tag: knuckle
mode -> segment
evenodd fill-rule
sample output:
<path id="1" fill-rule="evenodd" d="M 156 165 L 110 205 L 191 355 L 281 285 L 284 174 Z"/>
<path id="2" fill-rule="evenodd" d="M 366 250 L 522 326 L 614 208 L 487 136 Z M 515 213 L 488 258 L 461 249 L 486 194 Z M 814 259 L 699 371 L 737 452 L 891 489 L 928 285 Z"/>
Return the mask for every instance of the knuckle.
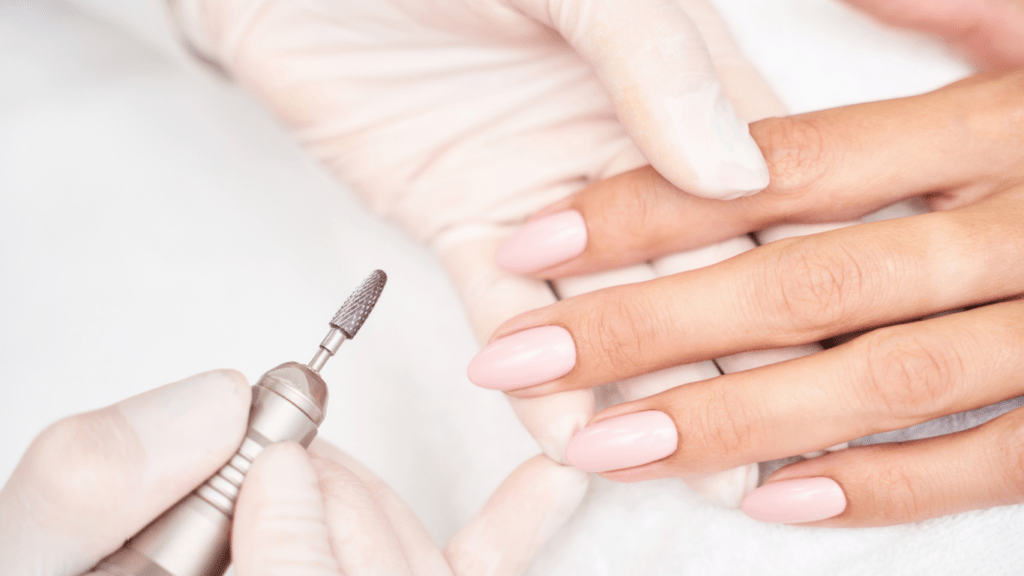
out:
<path id="1" fill-rule="evenodd" d="M 1024 145 L 1024 71 L 1016 71 L 982 82 L 968 86 L 960 95 L 963 105 L 958 108 L 966 136 L 999 143 L 999 153 L 989 154 L 986 158 L 986 175 L 990 177 L 1007 174 L 1019 179 L 1022 155 L 1020 151 Z"/>
<path id="2" fill-rule="evenodd" d="M 874 483 L 874 490 L 870 490 L 870 499 L 875 501 L 868 505 L 869 509 L 873 510 L 885 524 L 901 524 L 930 515 L 924 504 L 930 500 L 922 492 L 925 488 L 921 483 L 917 483 L 898 466 L 891 463 L 880 467 Z"/>
<path id="3" fill-rule="evenodd" d="M 600 300 L 598 306 L 588 311 L 583 320 L 582 337 L 576 339 L 583 356 L 594 360 L 594 364 L 597 369 L 605 372 L 611 379 L 648 372 L 658 367 L 651 365 L 654 360 L 654 342 L 661 340 L 658 336 L 666 333 L 659 319 L 664 317 L 649 297 L 640 291 L 625 293 L 614 289 Z"/>
<path id="4" fill-rule="evenodd" d="M 1007 504 L 1024 502 L 1024 409 L 1017 409 L 996 421 L 997 429 L 994 440 L 986 445 L 993 447 L 991 458 L 997 460 L 990 465 L 998 476 L 997 478 L 1008 497 Z"/>
<path id="5" fill-rule="evenodd" d="M 641 246 L 649 243 L 652 230 L 656 230 L 664 212 L 664 203 L 655 191 L 659 187 L 667 184 L 659 174 L 650 169 L 638 169 L 599 183 L 605 195 L 602 199 L 608 204 L 600 210 L 593 211 L 587 218 L 596 218 L 601 229 L 617 231 L 616 242 L 625 242 L 627 246 Z"/>
<path id="6" fill-rule="evenodd" d="M 759 432 L 759 416 L 752 405 L 722 385 L 715 388 L 690 423 L 696 429 L 680 435 L 685 438 L 700 438 L 703 445 L 701 452 L 709 457 L 729 463 L 741 458 L 750 446 L 755 438 L 762 436 Z"/>
<path id="7" fill-rule="evenodd" d="M 27 474 L 32 480 L 34 493 L 38 496 L 38 503 L 66 517 L 71 509 L 84 518 L 93 517 L 101 511 L 108 510 L 111 496 L 124 493 L 138 474 L 144 459 L 144 450 L 134 430 L 115 408 L 109 408 L 62 419 L 44 430 L 32 445 L 26 458 Z"/>
<path id="8" fill-rule="evenodd" d="M 866 274 L 857 257 L 843 246 L 812 237 L 806 237 L 780 241 L 773 258 L 764 260 L 762 272 L 767 301 L 764 305 L 769 316 L 778 319 L 781 329 L 801 334 L 808 332 L 831 332 L 830 328 L 848 316 L 864 289 Z"/>
<path id="9" fill-rule="evenodd" d="M 892 418 L 916 420 L 932 416 L 943 409 L 955 393 L 964 371 L 962 359 L 956 349 L 935 335 L 927 336 L 900 327 L 877 330 L 863 337 L 860 357 L 864 358 L 862 384 L 862 391 L 866 405 L 871 406 Z"/>
<path id="10" fill-rule="evenodd" d="M 828 167 L 828 160 L 825 143 L 826 130 L 822 121 L 806 116 L 805 117 L 771 118 L 751 124 L 751 133 L 761 148 L 770 172 L 769 192 L 786 197 L 797 195 L 810 191 L 825 174 Z"/>
<path id="11" fill-rule="evenodd" d="M 1001 76 L 993 86 L 993 107 L 998 115 L 999 123 L 1006 129 L 1012 130 L 1018 134 L 1022 132 L 1021 122 L 1024 121 L 1024 71 L 1017 71 Z"/>

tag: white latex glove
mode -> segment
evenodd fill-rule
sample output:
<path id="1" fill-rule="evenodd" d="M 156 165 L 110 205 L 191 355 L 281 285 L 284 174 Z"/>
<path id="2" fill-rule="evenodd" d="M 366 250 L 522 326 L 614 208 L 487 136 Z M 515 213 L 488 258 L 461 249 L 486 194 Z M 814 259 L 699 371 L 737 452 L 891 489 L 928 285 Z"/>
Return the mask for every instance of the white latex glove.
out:
<path id="1" fill-rule="evenodd" d="M 510 229 L 538 209 L 595 181 L 651 161 L 670 180 L 693 194 L 724 199 L 761 190 L 768 175 L 744 122 L 777 112 L 780 107 L 752 68 L 742 59 L 714 11 L 703 0 L 634 0 L 485 0 L 454 2 L 411 0 L 277 2 L 262 0 L 179 0 L 175 16 L 194 45 L 263 99 L 308 149 L 360 195 L 373 210 L 402 226 L 410 235 L 437 249 L 459 288 L 477 336 L 483 341 L 500 323 L 521 312 L 550 304 L 556 299 L 546 283 L 502 273 L 494 264 L 494 250 Z M 582 391 L 513 403 L 522 420 L 551 460 L 563 462 L 565 443 L 593 415 L 593 393 Z"/>
<path id="2" fill-rule="evenodd" d="M 88 570 L 218 470 L 236 452 L 245 432 L 251 396 L 245 377 L 235 371 L 209 372 L 141 394 L 103 409 L 66 418 L 45 429 L 31 445 L 0 492 L 0 563 L 4 574 L 23 576 L 74 576 Z"/>
<path id="3" fill-rule="evenodd" d="M 251 391 L 243 375 L 229 370 L 198 375 L 133 397 L 103 409 L 66 418 L 45 429 L 34 441 L 0 492 L 0 560 L 5 576 L 74 576 L 86 572 L 215 472 L 235 452 L 245 432 Z M 316 440 L 312 460 L 298 444 L 286 443 L 268 447 L 254 462 L 238 499 L 232 538 L 233 557 L 237 576 L 267 574 L 452 575 L 449 560 L 483 574 L 488 571 L 453 552 L 447 560 L 419 521 L 400 498 L 369 471 L 331 445 Z M 505 483 L 486 506 L 504 520 L 507 538 L 492 550 L 492 562 L 516 561 L 537 536 L 536 527 L 545 525 L 552 496 L 537 492 L 526 507 L 517 498 L 525 493 L 521 487 Z M 557 472 L 536 485 L 555 486 L 576 476 L 560 476 Z M 521 469 L 536 467 L 540 457 L 524 463 Z M 511 483 L 523 474 L 513 473 Z"/>
<path id="4" fill-rule="evenodd" d="M 523 547 L 530 546 L 547 519 L 549 495 L 539 492 L 530 494 L 534 499 L 524 501 L 522 487 L 502 485 L 487 506 L 503 508 L 494 515 L 504 518 L 505 539 L 484 564 L 477 564 L 478 552 L 464 547 L 442 553 L 418 519 L 399 497 L 373 473 L 334 446 L 317 440 L 308 454 L 299 444 L 285 443 L 269 446 L 254 462 L 239 497 L 233 533 L 232 552 L 237 576 L 293 574 L 305 576 L 371 576 L 381 575 L 450 576 L 458 569 L 475 575 L 525 567 L 518 563 Z M 523 463 L 522 469 L 537 467 L 542 455 Z M 551 482 L 532 483 L 557 486 L 558 477 L 550 477 Z"/>

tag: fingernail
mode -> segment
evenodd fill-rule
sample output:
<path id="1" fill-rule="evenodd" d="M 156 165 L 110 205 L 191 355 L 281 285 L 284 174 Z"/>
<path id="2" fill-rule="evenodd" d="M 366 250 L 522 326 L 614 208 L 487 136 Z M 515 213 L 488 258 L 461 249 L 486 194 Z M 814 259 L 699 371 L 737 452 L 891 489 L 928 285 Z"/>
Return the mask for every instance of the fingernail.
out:
<path id="1" fill-rule="evenodd" d="M 651 410 L 610 418 L 591 425 L 578 432 L 567 445 L 565 457 L 574 467 L 591 472 L 601 472 L 628 468 L 660 460 L 675 452 L 678 440 L 678 434 L 672 419 L 662 412 Z"/>
<path id="2" fill-rule="evenodd" d="M 741 508 L 746 515 L 758 521 L 778 523 L 800 523 L 818 521 L 836 516 L 845 510 L 847 502 L 841 487 L 833 479 L 822 477 L 773 482 L 756 489 L 743 500 Z"/>
<path id="3" fill-rule="evenodd" d="M 519 274 L 529 273 L 545 269 L 580 255 L 585 249 L 587 242 L 586 224 L 581 214 L 575 210 L 566 210 L 533 220 L 527 223 L 504 241 L 497 251 L 496 260 L 498 266 L 507 271 Z"/>
<path id="4" fill-rule="evenodd" d="M 522 331 L 494 341 L 478 353 L 471 361 L 466 373 L 472 382 L 480 387 L 502 390 L 513 390 L 547 382 L 569 373 L 575 365 L 576 357 L 575 345 L 571 335 L 566 329 L 558 326 L 545 326 Z"/>

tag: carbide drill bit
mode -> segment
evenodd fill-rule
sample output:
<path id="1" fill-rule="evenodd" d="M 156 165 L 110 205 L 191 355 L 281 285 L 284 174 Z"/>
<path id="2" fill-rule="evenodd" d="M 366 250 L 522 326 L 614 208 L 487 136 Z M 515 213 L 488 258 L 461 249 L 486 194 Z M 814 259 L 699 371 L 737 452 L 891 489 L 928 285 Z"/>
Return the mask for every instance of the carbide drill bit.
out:
<path id="1" fill-rule="evenodd" d="M 375 270 L 350 296 L 344 303 L 330 322 L 331 330 L 320 345 L 320 349 L 309 363 L 308 367 L 315 372 L 319 372 L 330 357 L 334 355 L 345 340 L 353 338 L 361 327 L 374 307 L 383 289 L 387 279 L 386 274 L 380 270 Z"/>

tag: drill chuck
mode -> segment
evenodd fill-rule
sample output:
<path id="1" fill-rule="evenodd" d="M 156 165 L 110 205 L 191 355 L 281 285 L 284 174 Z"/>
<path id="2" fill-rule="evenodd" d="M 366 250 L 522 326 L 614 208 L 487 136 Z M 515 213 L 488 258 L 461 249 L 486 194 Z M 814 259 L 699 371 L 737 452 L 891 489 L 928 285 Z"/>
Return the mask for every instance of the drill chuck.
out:
<path id="1" fill-rule="evenodd" d="M 215 475 L 135 536 L 121 549 L 101 562 L 88 576 L 221 576 L 230 564 L 230 543 L 231 521 L 235 502 L 244 478 L 256 456 L 267 446 L 275 442 L 294 441 L 308 448 L 325 416 L 328 394 L 326 384 L 320 375 L 304 365 L 289 361 L 267 372 L 253 388 L 253 397 L 247 433 L 238 451 Z"/>

